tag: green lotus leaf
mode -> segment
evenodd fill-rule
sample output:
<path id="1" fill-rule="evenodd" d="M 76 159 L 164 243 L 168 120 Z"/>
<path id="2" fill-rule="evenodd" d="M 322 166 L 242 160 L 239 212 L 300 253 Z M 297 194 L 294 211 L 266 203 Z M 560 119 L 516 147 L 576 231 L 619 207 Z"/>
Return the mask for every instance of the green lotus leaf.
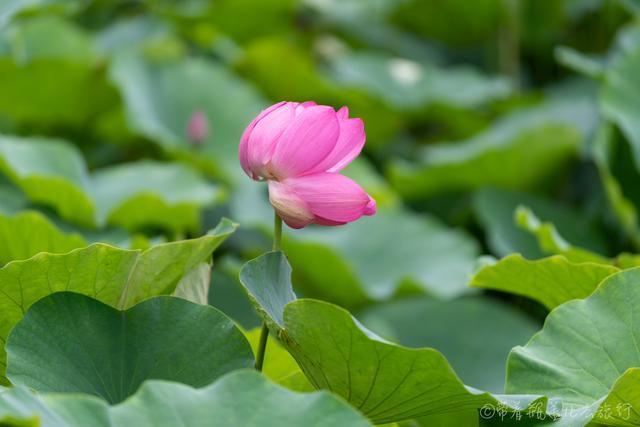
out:
<path id="1" fill-rule="evenodd" d="M 196 387 L 206 386 L 222 375 L 233 370 L 251 367 L 254 363 L 252 349 L 243 334 L 230 319 L 214 308 L 173 297 L 157 297 L 146 300 L 124 311 L 120 311 L 87 296 L 69 292 L 51 294 L 33 304 L 13 329 L 6 343 L 7 361 L 7 376 L 13 385 L 25 386 L 40 392 L 57 392 L 94 394 L 113 404 L 118 403 L 135 393 L 143 382 L 150 379 L 159 379 L 178 382 Z"/>
<path id="2" fill-rule="evenodd" d="M 484 266 L 474 276 L 470 282 L 470 286 L 500 291 L 525 296 L 538 301 L 550 310 L 570 300 L 585 298 L 591 294 L 604 279 L 621 270 L 613 266 L 589 262 L 575 263 L 562 256 L 554 256 L 533 261 L 525 259 L 520 254 L 512 254 L 491 265 Z"/>
<path id="3" fill-rule="evenodd" d="M 126 250 L 103 244 L 95 244 L 63 254 L 40 253 L 29 259 L 11 262 L 0 269 L 0 341 L 5 342 L 10 330 L 24 315 L 30 306 L 42 298 L 55 292 L 66 291 L 74 292 L 89 296 L 113 307 L 126 309 L 151 296 L 160 295 L 180 294 L 185 292 L 184 286 L 193 287 L 193 282 L 187 285 L 185 277 L 200 269 L 202 263 L 208 263 L 214 250 L 236 229 L 236 224 L 224 219 L 218 227 L 200 238 L 155 245 L 146 250 Z M 4 351 L 0 359 L 0 373 L 4 375 L 5 357 Z M 199 284 L 202 288 L 209 289 L 208 276 Z"/>
<path id="4" fill-rule="evenodd" d="M 640 368 L 640 351 L 637 343 L 640 320 L 640 269 L 636 268 L 622 271 L 610 276 L 586 299 L 570 301 L 556 308 L 547 317 L 544 328 L 524 346 L 514 348 L 508 359 L 506 392 L 511 393 L 540 393 L 562 399 L 566 404 L 575 407 L 595 407 L 595 421 L 606 425 L 631 426 L 640 424 Z"/>
<path id="5" fill-rule="evenodd" d="M 411 348 L 430 347 L 442 352 L 463 382 L 479 389 L 501 393 L 504 388 L 504 367 L 507 356 L 513 347 L 524 343 L 540 328 L 538 322 L 519 310 L 504 303 L 482 295 L 473 295 L 446 301 L 423 297 L 409 297 L 369 307 L 356 316 L 365 326 L 379 335 L 390 340 Z"/>
<path id="6" fill-rule="evenodd" d="M 101 399 L 90 396 L 75 394 L 36 394 L 22 387 L 0 389 L 0 422 L 9 427 L 22 427 L 36 423 L 43 426 L 68 427 L 119 427 L 142 426 L 173 427 L 177 425 L 192 427 L 200 426 L 204 423 L 213 423 L 223 425 L 240 425 L 248 427 L 269 427 L 277 420 L 279 426 L 292 427 L 303 425 L 311 427 L 326 427 L 340 425 L 359 427 L 372 426 L 363 416 L 336 397 L 326 392 L 298 393 L 287 390 L 272 383 L 260 374 L 249 371 L 237 371 L 227 375 L 205 388 L 195 389 L 186 385 L 166 381 L 152 380 L 144 383 L 135 395 L 115 406 L 109 406 Z"/>
<path id="7" fill-rule="evenodd" d="M 383 340 L 365 328 L 344 309 L 329 303 L 307 299 L 294 300 L 289 274 L 290 268 L 282 252 L 270 252 L 245 264 L 240 275 L 242 284 L 258 310 L 298 363 L 309 380 L 316 388 L 329 390 L 341 396 L 376 423 L 386 423 L 423 416 L 478 409 L 486 405 L 502 405 L 511 410 L 525 410 L 534 405 L 546 408 L 547 399 L 540 396 L 496 396 L 465 386 L 457 376 L 442 354 L 431 348 L 410 349 Z"/>

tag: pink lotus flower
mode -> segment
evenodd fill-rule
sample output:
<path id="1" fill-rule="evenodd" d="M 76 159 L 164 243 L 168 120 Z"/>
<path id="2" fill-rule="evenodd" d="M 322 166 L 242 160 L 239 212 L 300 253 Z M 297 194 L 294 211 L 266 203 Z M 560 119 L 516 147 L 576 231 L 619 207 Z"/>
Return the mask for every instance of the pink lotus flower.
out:
<path id="1" fill-rule="evenodd" d="M 196 110 L 191 116 L 188 122 L 187 127 L 187 135 L 191 141 L 197 144 L 202 144 L 206 139 L 208 135 L 209 131 L 209 125 L 207 117 L 205 113 L 200 110 Z"/>
<path id="2" fill-rule="evenodd" d="M 363 215 L 373 215 L 376 211 L 376 203 L 356 182 L 338 173 L 359 155 L 365 143 L 364 125 L 361 119 L 348 117 L 348 109 L 344 106 L 337 112 L 331 107 L 318 105 L 314 102 L 281 102 L 262 111 L 246 128 L 240 142 L 239 157 L 243 169 L 253 180 L 268 180 L 270 202 L 286 224 L 293 228 L 302 228 L 312 223 L 331 226 L 340 225 L 357 220 Z"/>

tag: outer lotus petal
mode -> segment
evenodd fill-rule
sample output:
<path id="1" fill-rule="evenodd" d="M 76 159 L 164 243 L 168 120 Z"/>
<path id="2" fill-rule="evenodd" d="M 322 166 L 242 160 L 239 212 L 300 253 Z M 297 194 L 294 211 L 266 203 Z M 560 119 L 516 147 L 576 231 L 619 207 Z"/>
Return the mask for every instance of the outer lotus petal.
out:
<path id="1" fill-rule="evenodd" d="M 252 179 L 267 178 L 271 177 L 265 167 L 269 161 L 279 138 L 286 129 L 294 120 L 297 103 L 281 102 L 262 111 L 247 127 L 242 135 L 239 150 L 239 158 L 243 169 Z"/>
<path id="2" fill-rule="evenodd" d="M 311 170 L 328 156 L 334 148 L 339 136 L 340 128 L 336 113 L 331 107 L 323 106 L 306 106 L 296 117 L 293 123 L 282 134 L 276 146 L 271 161 L 270 170 L 279 180 L 303 175 Z"/>
<path id="3" fill-rule="evenodd" d="M 349 110 L 347 106 L 343 106 L 337 111 L 337 115 L 339 120 L 345 120 L 349 118 Z"/>
<path id="4" fill-rule="evenodd" d="M 308 205 L 293 192 L 292 188 L 282 183 L 275 181 L 269 181 L 269 198 L 270 202 L 278 214 L 288 226 L 297 229 L 302 228 L 313 222 L 314 216 L 309 209 Z"/>
<path id="5" fill-rule="evenodd" d="M 330 172 L 339 172 L 356 158 L 360 153 L 365 143 L 366 136 L 363 121 L 358 118 L 348 119 L 348 107 L 343 107 L 336 113 L 340 124 L 340 134 L 337 142 L 332 152 L 319 164 L 309 173 Z"/>
<path id="6" fill-rule="evenodd" d="M 281 184 L 289 188 L 289 191 L 306 204 L 308 211 L 314 215 L 314 222 L 323 225 L 339 225 L 354 221 L 365 215 L 373 215 L 376 211 L 375 201 L 354 181 L 342 175 L 334 173 L 321 173 L 284 180 Z"/>
<path id="7" fill-rule="evenodd" d="M 307 101 L 297 104 L 296 111 L 296 115 L 297 115 L 309 107 L 316 106 L 317 104 L 316 102 L 312 101 Z"/>
<path id="8" fill-rule="evenodd" d="M 248 158 L 248 143 L 249 137 L 257 123 L 265 116 L 274 110 L 287 103 L 285 101 L 278 103 L 274 104 L 260 112 L 245 129 L 241 138 L 239 148 L 239 159 L 242 167 L 246 174 L 252 178 L 256 179 L 251 172 L 249 165 Z"/>

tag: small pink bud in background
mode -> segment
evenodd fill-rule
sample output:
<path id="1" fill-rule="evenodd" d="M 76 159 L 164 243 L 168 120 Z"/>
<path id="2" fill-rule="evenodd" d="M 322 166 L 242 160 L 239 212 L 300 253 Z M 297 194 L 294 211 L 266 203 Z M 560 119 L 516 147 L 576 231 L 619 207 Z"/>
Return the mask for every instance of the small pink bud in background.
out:
<path id="1" fill-rule="evenodd" d="M 196 110 L 191 116 L 187 125 L 187 135 L 189 139 L 193 142 L 197 144 L 202 144 L 206 139 L 208 135 L 209 131 L 209 125 L 207 117 L 205 113 L 200 110 Z"/>
<path id="2" fill-rule="evenodd" d="M 364 145 L 366 138 L 363 121 L 358 118 L 349 118 L 349 111 L 345 106 L 336 112 L 332 107 L 318 105 L 314 102 L 282 102 L 265 109 L 247 127 L 241 139 L 239 150 L 239 159 L 245 173 L 254 180 L 268 180 L 270 202 L 280 217 L 292 228 L 302 228 L 310 224 L 333 226 L 355 221 L 364 215 L 373 215 L 376 211 L 376 203 L 357 183 L 339 172 L 358 156 Z"/>

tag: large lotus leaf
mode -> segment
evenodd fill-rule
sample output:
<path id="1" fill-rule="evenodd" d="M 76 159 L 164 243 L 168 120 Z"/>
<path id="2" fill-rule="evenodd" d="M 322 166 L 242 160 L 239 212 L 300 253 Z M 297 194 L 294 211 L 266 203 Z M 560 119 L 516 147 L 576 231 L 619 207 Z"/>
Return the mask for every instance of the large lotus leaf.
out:
<path id="1" fill-rule="evenodd" d="M 330 390 L 340 395 L 377 423 L 391 422 L 422 416 L 440 414 L 468 409 L 478 409 L 489 403 L 496 405 L 503 404 L 511 410 L 524 410 L 532 404 L 546 405 L 546 399 L 538 396 L 496 396 L 464 386 L 442 354 L 431 348 L 411 349 L 386 342 L 374 336 L 366 330 L 347 312 L 336 306 L 313 300 L 301 300 L 285 307 L 285 326 L 283 338 L 314 387 Z M 310 322 L 314 322 L 315 328 L 304 328 Z"/>
<path id="2" fill-rule="evenodd" d="M 166 243 L 156 245 L 144 251 L 137 251 L 135 258 L 135 264 L 129 272 L 128 280 L 123 285 L 118 304 L 119 308 L 127 308 L 150 296 L 162 294 L 169 294 L 178 291 L 183 279 L 195 269 L 200 269 L 203 262 L 209 262 L 212 253 L 220 245 L 235 231 L 238 225 L 227 219 L 223 219 L 216 228 L 201 237 L 193 239 Z M 208 280 L 201 285 L 208 289 L 209 284 Z M 102 301 L 112 305 L 112 301 Z"/>
<path id="3" fill-rule="evenodd" d="M 240 281 L 246 290 L 248 296 L 259 314 L 275 328 L 284 326 L 283 309 L 287 304 L 296 300 L 296 296 L 291 285 L 291 267 L 286 257 L 280 252 L 270 252 L 251 261 L 243 266 L 240 272 Z M 258 288 L 258 284 L 263 284 Z"/>
<path id="4" fill-rule="evenodd" d="M 32 211 L 27 211 L 11 216 L 0 215 L 0 266 L 10 261 L 29 258 L 41 252 L 64 253 L 88 245 L 86 241 L 79 233 L 65 233 L 58 228 L 42 214 Z"/>
<path id="5" fill-rule="evenodd" d="M 473 190 L 488 186 L 514 190 L 530 189 L 539 186 L 562 170 L 576 156 L 584 131 L 583 118 L 592 116 L 593 110 L 591 102 L 585 99 L 550 100 L 530 109 L 516 112 L 498 121 L 487 130 L 469 139 L 452 143 L 427 146 L 417 155 L 418 162 L 397 161 L 392 163 L 389 169 L 390 179 L 395 188 L 406 198 L 418 199 L 448 192 L 457 192 Z"/>
<path id="6" fill-rule="evenodd" d="M 282 252 L 270 252 L 246 264 L 241 271 L 241 281 L 255 306 L 296 360 L 309 380 L 316 388 L 327 389 L 341 396 L 378 424 L 423 416 L 478 409 L 486 404 L 503 405 L 510 410 L 527 408 L 534 404 L 546 407 L 547 398 L 536 396 L 496 396 L 465 386 L 456 375 L 442 354 L 431 348 L 411 349 L 387 342 L 366 329 L 346 311 L 329 303 L 308 299 L 294 300 L 289 274 L 290 268 Z M 285 307 L 281 304 L 289 301 Z"/>
<path id="7" fill-rule="evenodd" d="M 640 415 L 638 412 L 638 406 L 640 403 L 640 369 L 636 368 L 630 368 L 614 383 L 608 396 L 599 406 L 597 420 L 608 424 L 620 426 L 636 426 L 640 425 Z"/>
<path id="8" fill-rule="evenodd" d="M 213 171 L 230 180 L 235 180 L 243 174 L 237 163 L 237 146 L 244 128 L 266 104 L 260 95 L 248 84 L 218 64 L 202 59 L 187 59 L 177 62 L 152 62 L 133 52 L 117 55 L 110 72 L 124 99 L 129 123 L 135 131 L 159 143 L 168 151 L 187 157 L 208 171 Z M 209 132 L 205 140 L 199 143 L 190 142 L 187 133 L 187 125 L 192 115 L 198 111 L 204 113 L 208 121 Z"/>
<path id="9" fill-rule="evenodd" d="M 589 262 L 575 263 L 568 260 L 563 256 L 554 256 L 533 261 L 525 259 L 520 254 L 512 254 L 491 265 L 484 266 L 475 274 L 470 283 L 471 286 L 487 289 L 496 290 L 529 297 L 543 304 L 547 309 L 552 309 L 570 300 L 585 298 L 591 294 L 604 279 L 620 270 L 613 266 Z"/>
<path id="10" fill-rule="evenodd" d="M 402 110 L 411 110 L 434 104 L 441 104 L 461 108 L 473 108 L 493 100 L 509 96 L 510 86 L 506 80 L 501 78 L 490 78 L 471 68 L 462 68 L 446 69 L 401 58 L 394 58 L 373 53 L 357 53 L 352 55 L 340 55 L 332 63 L 331 76 L 343 85 L 361 88 L 372 93 L 393 107 Z"/>
<path id="11" fill-rule="evenodd" d="M 286 239 L 284 245 L 308 294 L 312 296 L 321 296 L 346 306 L 356 306 L 368 300 L 383 300 L 391 297 L 403 286 L 442 298 L 451 298 L 467 291 L 466 284 L 475 264 L 479 249 L 475 241 L 463 231 L 447 228 L 433 217 L 415 215 L 403 210 L 380 210 L 375 216 L 362 219 L 339 229 L 311 229 L 295 233 L 294 237 Z M 394 247 L 394 251 L 387 251 L 388 247 Z"/>
<path id="12" fill-rule="evenodd" d="M 539 328 L 539 324 L 523 313 L 505 304 L 483 296 L 472 296 L 449 301 L 441 301 L 423 297 L 419 298 L 413 297 L 378 305 L 367 309 L 357 316 L 365 326 L 382 336 L 394 340 L 403 345 L 414 348 L 429 346 L 441 351 L 464 382 L 478 388 L 494 392 L 502 392 L 504 387 L 504 367 L 507 356 L 512 347 L 526 342 Z"/>
<path id="13" fill-rule="evenodd" d="M 120 249 L 103 244 L 95 244 L 63 254 L 41 253 L 27 260 L 10 262 L 0 270 L 0 341 L 4 342 L 10 331 L 33 303 L 50 294 L 62 291 L 69 291 L 87 295 L 111 306 L 125 309 L 150 296 L 173 294 L 185 277 L 204 262 L 208 262 L 213 251 L 235 230 L 236 225 L 225 219 L 217 228 L 200 238 L 156 245 L 144 251 Z M 4 374 L 4 352 L 0 358 L 0 368 Z M 200 285 L 209 288 L 208 280 Z"/>
<path id="14" fill-rule="evenodd" d="M 82 126 L 117 102 L 116 94 L 113 88 L 108 85 L 104 73 L 100 70 L 98 57 L 94 50 L 92 38 L 86 32 L 63 18 L 49 15 L 36 17 L 11 24 L 0 32 L 0 93 L 0 113 L 17 123 L 45 127 L 64 125 L 78 127 Z M 0 28 L 2 25 L 2 10 L 0 10 Z M 51 100 L 55 100 L 55 109 L 51 104 Z"/>
<path id="15" fill-rule="evenodd" d="M 606 252 L 606 240 L 602 232 L 593 225 L 591 220 L 579 211 L 551 200 L 525 193 L 508 191 L 492 188 L 484 188 L 474 194 L 473 205 L 476 218 L 484 228 L 490 248 L 495 255 L 502 257 L 514 252 L 520 253 L 527 258 L 538 258 L 545 256 L 535 236 L 519 227 L 514 218 L 516 210 L 521 205 L 529 208 L 543 221 L 553 222 L 567 240 L 579 246 L 591 249 L 597 252 Z"/>
<path id="16" fill-rule="evenodd" d="M 508 360 L 506 390 L 510 393 L 541 393 L 563 399 L 567 404 L 579 407 L 597 406 L 596 420 L 602 424 L 623 426 L 638 425 L 640 421 L 640 387 L 640 351 L 638 346 L 640 323 L 640 269 L 630 269 L 615 274 L 604 280 L 592 295 L 583 300 L 570 301 L 558 307 L 550 313 L 541 332 L 537 334 L 523 347 L 515 347 Z M 620 412 L 623 407 L 627 409 L 624 414 Z M 603 410 L 608 407 L 611 412 Z"/>
<path id="17" fill-rule="evenodd" d="M 188 230 L 195 231 L 199 228 L 199 209 L 219 199 L 221 193 L 218 187 L 208 183 L 200 174 L 184 165 L 144 161 L 103 168 L 89 175 L 84 161 L 77 149 L 67 141 L 42 138 L 24 138 L 0 136 L 0 169 L 12 179 L 33 202 L 51 206 L 65 219 L 84 226 L 104 226 L 108 223 L 134 230 L 144 226 L 157 226 L 176 232 Z"/>
<path id="18" fill-rule="evenodd" d="M 179 382 L 196 387 L 206 386 L 225 373 L 253 366 L 253 352 L 248 342 L 233 321 L 213 307 L 197 304 L 175 297 L 157 297 L 149 299 L 125 311 L 120 311 L 87 296 L 69 292 L 51 294 L 36 302 L 12 330 L 5 347 L 7 354 L 7 376 L 13 384 L 29 387 L 40 392 L 64 392 L 94 394 L 113 404 L 121 401 L 134 394 L 143 382 L 150 379 L 159 379 Z"/>
<path id="19" fill-rule="evenodd" d="M 36 394 L 22 387 L 0 389 L 0 421 L 4 426 L 23 427 L 34 422 L 47 427 L 119 427 L 142 426 L 171 427 L 177 426 L 194 427 L 212 424 L 254 427 L 271 427 L 275 423 L 284 427 L 306 426 L 315 427 L 347 426 L 364 427 L 371 425 L 364 417 L 339 399 L 326 392 L 298 393 L 287 390 L 272 383 L 258 373 L 243 370 L 228 374 L 205 388 L 195 389 L 183 384 L 154 380 L 144 383 L 136 394 L 118 405 L 108 406 L 103 400 L 90 396 L 74 394 Z"/>
<path id="20" fill-rule="evenodd" d="M 219 189 L 210 185 L 195 171 L 181 164 L 166 164 L 149 161 L 124 164 L 100 169 L 92 175 L 93 194 L 100 217 L 97 222 L 121 226 L 127 229 L 136 229 L 142 226 L 158 226 L 164 229 L 179 231 L 186 228 L 193 231 L 198 230 L 200 222 L 200 208 L 218 200 L 221 194 Z"/>

